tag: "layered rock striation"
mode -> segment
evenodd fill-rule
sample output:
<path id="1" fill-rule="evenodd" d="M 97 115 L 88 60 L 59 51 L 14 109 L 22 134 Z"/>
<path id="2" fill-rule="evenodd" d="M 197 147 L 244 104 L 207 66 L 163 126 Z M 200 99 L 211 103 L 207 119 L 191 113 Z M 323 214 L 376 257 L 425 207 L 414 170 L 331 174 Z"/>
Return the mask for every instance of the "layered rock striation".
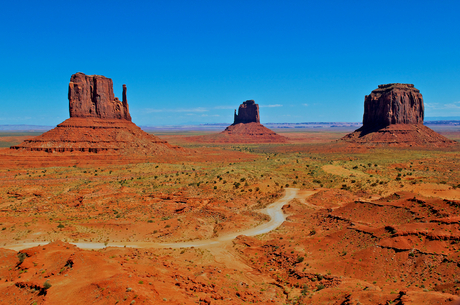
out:
<path id="1" fill-rule="evenodd" d="M 60 124 L 55 128 L 41 135 L 16 146 L 12 146 L 11 149 L 30 151 L 57 152 L 81 152 L 98 153 L 102 152 L 140 154 L 144 155 L 155 154 L 173 154 L 177 152 L 183 153 L 185 150 L 179 147 L 171 145 L 155 136 L 143 131 L 131 121 L 127 100 L 126 85 L 123 85 L 123 94 L 122 101 L 114 97 L 112 79 L 97 75 L 88 76 L 80 72 L 73 75 L 70 80 L 68 93 L 70 118 Z"/>
<path id="2" fill-rule="evenodd" d="M 415 88 L 413 84 L 392 83 L 392 84 L 379 85 L 377 89 L 373 90 L 370 95 L 365 95 L 363 122 L 363 126 L 352 133 L 347 135 L 341 139 L 342 141 L 361 144 L 374 145 L 413 146 L 433 145 L 436 146 L 448 146 L 456 143 L 435 132 L 429 128 L 423 125 L 424 113 L 424 109 L 423 98 L 419 90 Z"/>

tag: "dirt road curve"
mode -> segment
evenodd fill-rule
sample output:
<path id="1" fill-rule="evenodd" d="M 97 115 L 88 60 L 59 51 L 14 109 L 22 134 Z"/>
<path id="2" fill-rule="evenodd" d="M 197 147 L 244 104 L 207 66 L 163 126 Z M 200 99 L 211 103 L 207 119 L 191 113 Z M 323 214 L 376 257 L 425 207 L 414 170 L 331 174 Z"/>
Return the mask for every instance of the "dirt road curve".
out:
<path id="1" fill-rule="evenodd" d="M 204 240 L 194 241 L 188 242 L 168 243 L 140 242 L 120 242 L 104 244 L 105 243 L 70 243 L 82 249 L 101 249 L 107 247 L 121 247 L 146 248 L 185 248 L 194 247 L 211 248 L 217 246 L 222 246 L 223 243 L 226 243 L 234 239 L 240 235 L 253 236 L 263 234 L 271 231 L 277 228 L 285 221 L 286 217 L 282 211 L 282 207 L 297 196 L 298 189 L 294 188 L 286 188 L 284 197 L 271 204 L 264 209 L 260 211 L 270 216 L 271 220 L 268 222 L 256 227 L 243 231 L 225 234 L 215 238 Z M 32 242 L 34 243 L 11 244 L 1 247 L 18 251 L 24 249 L 45 244 L 44 242 Z"/>

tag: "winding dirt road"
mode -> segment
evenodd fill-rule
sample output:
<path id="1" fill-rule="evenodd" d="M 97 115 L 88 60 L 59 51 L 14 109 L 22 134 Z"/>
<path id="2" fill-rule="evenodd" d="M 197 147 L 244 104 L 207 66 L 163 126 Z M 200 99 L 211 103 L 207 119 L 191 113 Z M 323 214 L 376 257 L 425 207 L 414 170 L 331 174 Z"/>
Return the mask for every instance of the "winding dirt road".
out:
<path id="1" fill-rule="evenodd" d="M 210 248 L 212 247 L 219 246 L 232 240 L 240 235 L 253 236 L 267 233 L 279 227 L 286 219 L 282 209 L 283 206 L 296 197 L 299 190 L 295 188 L 286 188 L 284 196 L 275 202 L 269 205 L 264 209 L 259 211 L 266 214 L 272 219 L 270 221 L 253 228 L 238 232 L 229 233 L 210 239 L 186 242 L 168 243 L 140 242 L 118 242 L 103 244 L 105 243 L 70 243 L 82 249 L 102 249 L 108 247 L 121 247 L 146 248 L 179 248 L 202 247 Z M 47 244 L 43 242 L 30 242 L 32 243 L 12 244 L 1 246 L 4 248 L 18 251 L 32 247 Z"/>

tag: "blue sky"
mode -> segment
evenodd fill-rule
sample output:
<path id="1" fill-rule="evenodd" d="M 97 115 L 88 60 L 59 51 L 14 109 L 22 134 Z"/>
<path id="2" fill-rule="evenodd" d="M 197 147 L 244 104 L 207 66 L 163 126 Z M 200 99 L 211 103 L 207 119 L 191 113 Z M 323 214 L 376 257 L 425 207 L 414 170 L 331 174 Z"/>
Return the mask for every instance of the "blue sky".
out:
<path id="1" fill-rule="evenodd" d="M 260 105 L 261 122 L 306 122 L 329 121 L 356 122 L 362 120 L 364 96 L 381 84 L 394 82 L 413 83 L 423 94 L 426 106 L 425 117 L 460 116 L 460 1 L 189 1 L 159 1 L 31 1 L 3 2 L 0 14 L 0 62 L 1 66 L 0 81 L 0 124 L 30 124 L 55 125 L 68 118 L 67 87 L 72 73 L 100 74 L 113 79 L 115 95 L 121 98 L 122 84 L 127 84 L 130 109 L 134 122 L 140 125 L 162 125 L 196 123 L 232 123 L 234 109 L 245 100 L 253 99 Z"/>

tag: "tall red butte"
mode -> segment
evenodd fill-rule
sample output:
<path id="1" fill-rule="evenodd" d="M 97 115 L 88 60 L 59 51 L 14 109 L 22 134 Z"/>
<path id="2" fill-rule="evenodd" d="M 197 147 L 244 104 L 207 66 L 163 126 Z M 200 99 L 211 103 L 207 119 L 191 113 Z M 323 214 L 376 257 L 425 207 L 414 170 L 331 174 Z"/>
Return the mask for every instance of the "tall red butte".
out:
<path id="1" fill-rule="evenodd" d="M 429 128 L 423 125 L 424 113 L 424 109 L 423 98 L 419 90 L 415 88 L 413 84 L 392 83 L 392 84 L 379 85 L 377 89 L 373 90 L 370 95 L 365 96 L 363 122 L 363 126 L 352 133 L 345 136 L 341 140 L 347 142 L 368 145 L 409 146 L 423 146 L 427 145 L 443 147 L 452 145 L 456 143 L 435 132 Z"/>
<path id="2" fill-rule="evenodd" d="M 12 146 L 11 149 L 30 151 L 59 152 L 83 152 L 98 153 L 102 152 L 140 154 L 146 155 L 153 154 L 168 154 L 184 151 L 179 147 L 170 145 L 169 143 L 143 131 L 131 121 L 127 99 L 127 87 L 123 85 L 122 102 L 114 96 L 112 79 L 99 75 L 86 75 L 80 72 L 71 76 L 68 95 L 70 117 L 55 128 L 41 135 L 16 146 Z"/>

